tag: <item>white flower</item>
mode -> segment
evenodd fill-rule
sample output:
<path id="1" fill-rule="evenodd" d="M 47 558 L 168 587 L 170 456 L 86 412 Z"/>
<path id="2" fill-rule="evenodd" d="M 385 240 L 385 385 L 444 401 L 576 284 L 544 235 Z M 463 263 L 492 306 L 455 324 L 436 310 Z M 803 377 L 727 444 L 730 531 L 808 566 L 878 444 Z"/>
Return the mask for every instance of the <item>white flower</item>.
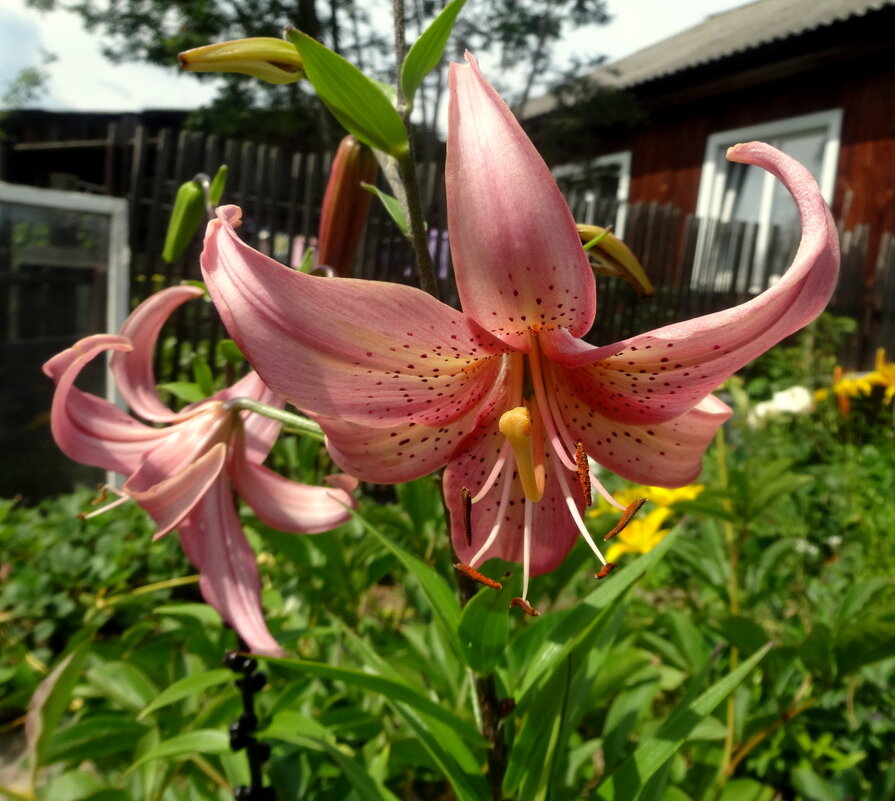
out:
<path id="1" fill-rule="evenodd" d="M 813 393 L 805 387 L 795 386 L 785 390 L 779 391 L 774 394 L 771 400 L 760 402 L 751 409 L 748 416 L 748 426 L 754 428 L 760 426 L 768 420 L 788 414 L 793 415 L 807 414 L 812 413 L 815 407 Z"/>

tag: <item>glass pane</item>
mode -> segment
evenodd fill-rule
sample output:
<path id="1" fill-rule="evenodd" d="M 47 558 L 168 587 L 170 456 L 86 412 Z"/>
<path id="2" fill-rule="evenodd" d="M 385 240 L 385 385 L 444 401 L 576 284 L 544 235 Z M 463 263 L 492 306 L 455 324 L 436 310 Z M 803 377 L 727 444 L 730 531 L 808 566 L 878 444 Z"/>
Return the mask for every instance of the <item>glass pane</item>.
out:
<path id="1" fill-rule="evenodd" d="M 110 218 L 107 214 L 77 211 L 0 201 L 0 497 L 21 494 L 32 498 L 70 489 L 75 482 L 96 483 L 104 478 L 101 471 L 76 465 L 58 451 L 50 434 L 48 422 L 53 390 L 52 381 L 41 373 L 44 361 L 86 335 L 105 331 L 105 324 Z M 105 391 L 104 360 L 98 359 L 86 368 L 77 382 L 80 389 L 102 395 Z"/>

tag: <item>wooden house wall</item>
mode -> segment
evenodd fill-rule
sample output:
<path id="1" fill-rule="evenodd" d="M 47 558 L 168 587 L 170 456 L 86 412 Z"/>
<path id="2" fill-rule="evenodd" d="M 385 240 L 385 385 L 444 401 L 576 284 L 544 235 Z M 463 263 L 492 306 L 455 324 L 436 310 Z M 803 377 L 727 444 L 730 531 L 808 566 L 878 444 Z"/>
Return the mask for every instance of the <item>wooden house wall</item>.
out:
<path id="1" fill-rule="evenodd" d="M 602 152 L 632 151 L 629 200 L 672 204 L 688 212 L 695 211 L 706 144 L 710 134 L 834 108 L 843 109 L 840 153 L 832 212 L 847 231 L 864 224 L 869 225 L 868 262 L 872 266 L 881 234 L 895 232 L 895 60 L 890 52 L 874 57 L 854 59 L 795 74 L 779 76 L 768 82 L 701 98 L 691 88 L 645 100 L 650 116 L 650 124 L 625 134 L 603 139 Z"/>

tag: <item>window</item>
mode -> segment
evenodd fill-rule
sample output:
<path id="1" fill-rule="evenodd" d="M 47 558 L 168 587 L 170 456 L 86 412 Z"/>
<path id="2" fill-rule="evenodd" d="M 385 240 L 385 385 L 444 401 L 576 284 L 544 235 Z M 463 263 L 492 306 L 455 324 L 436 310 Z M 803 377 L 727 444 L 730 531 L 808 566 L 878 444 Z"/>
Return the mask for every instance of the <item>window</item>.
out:
<path id="1" fill-rule="evenodd" d="M 0 182 L 0 498 L 20 493 L 32 498 L 70 489 L 74 483 L 95 483 L 103 478 L 99 470 L 74 464 L 53 444 L 48 422 L 54 383 L 40 373 L 43 362 L 87 334 L 118 331 L 127 313 L 129 256 L 127 240 L 127 200 L 15 185 Z M 82 389 L 114 400 L 112 382 L 106 381 L 105 359 L 97 359 L 86 367 L 77 384 Z"/>
<path id="2" fill-rule="evenodd" d="M 571 208 L 576 222 L 606 226 L 611 225 L 615 234 L 621 238 L 624 234 L 627 214 L 627 203 L 630 181 L 631 157 L 630 150 L 599 157 L 589 162 L 563 165 L 554 169 L 553 173 Z"/>
<path id="3" fill-rule="evenodd" d="M 739 142 L 764 141 L 797 159 L 811 171 L 828 203 L 832 201 L 839 151 L 842 110 L 836 109 L 714 134 L 708 138 L 696 212 L 700 222 L 691 284 L 695 287 L 757 294 L 782 275 L 797 249 L 800 236 L 798 213 L 787 191 L 771 174 L 752 166 L 729 162 L 725 157 L 727 148 Z"/>

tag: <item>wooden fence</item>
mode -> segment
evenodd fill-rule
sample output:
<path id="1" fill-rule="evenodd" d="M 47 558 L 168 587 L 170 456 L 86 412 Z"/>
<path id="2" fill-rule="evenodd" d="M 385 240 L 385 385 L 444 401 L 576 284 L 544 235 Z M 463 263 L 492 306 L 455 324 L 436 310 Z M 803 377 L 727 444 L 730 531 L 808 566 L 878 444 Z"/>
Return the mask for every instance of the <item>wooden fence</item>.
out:
<path id="1" fill-rule="evenodd" d="M 243 207 L 244 223 L 239 232 L 249 244 L 288 264 L 300 243 L 314 240 L 331 157 L 221 139 L 196 133 L 164 131 L 152 138 L 139 126 L 124 142 L 111 136 L 105 164 L 115 175 L 106 174 L 105 187 L 129 199 L 133 300 L 138 302 L 160 287 L 186 279 L 199 279 L 199 240 L 172 266 L 160 260 L 165 228 L 177 186 L 199 172 L 213 173 L 222 162 L 231 168 L 224 200 Z M 754 226 L 700 220 L 674 207 L 640 203 L 627 206 L 624 239 L 643 264 L 656 288 L 655 296 L 640 299 L 623 280 L 598 278 L 598 316 L 589 340 L 605 344 L 661 325 L 743 303 L 770 284 L 790 262 L 798 243 L 791 237 L 774 240 L 761 276 L 752 269 L 757 239 Z M 872 362 L 874 347 L 883 345 L 895 356 L 895 236 L 883 234 L 873 271 L 867 265 L 870 230 L 861 226 L 841 233 L 843 273 L 829 311 L 857 319 L 858 329 L 842 355 L 843 363 L 861 368 Z M 411 248 L 375 200 L 355 266 L 357 277 L 415 284 Z M 178 316 L 158 367 L 162 381 L 188 364 L 191 352 L 213 346 L 224 335 L 210 307 L 189 303 Z M 421 190 L 443 300 L 458 305 L 448 250 L 442 164 L 425 164 L 420 169 Z M 596 215 L 612 222 L 619 207 L 614 201 L 597 205 Z M 581 212 L 584 198 L 569 194 L 573 212 Z"/>

